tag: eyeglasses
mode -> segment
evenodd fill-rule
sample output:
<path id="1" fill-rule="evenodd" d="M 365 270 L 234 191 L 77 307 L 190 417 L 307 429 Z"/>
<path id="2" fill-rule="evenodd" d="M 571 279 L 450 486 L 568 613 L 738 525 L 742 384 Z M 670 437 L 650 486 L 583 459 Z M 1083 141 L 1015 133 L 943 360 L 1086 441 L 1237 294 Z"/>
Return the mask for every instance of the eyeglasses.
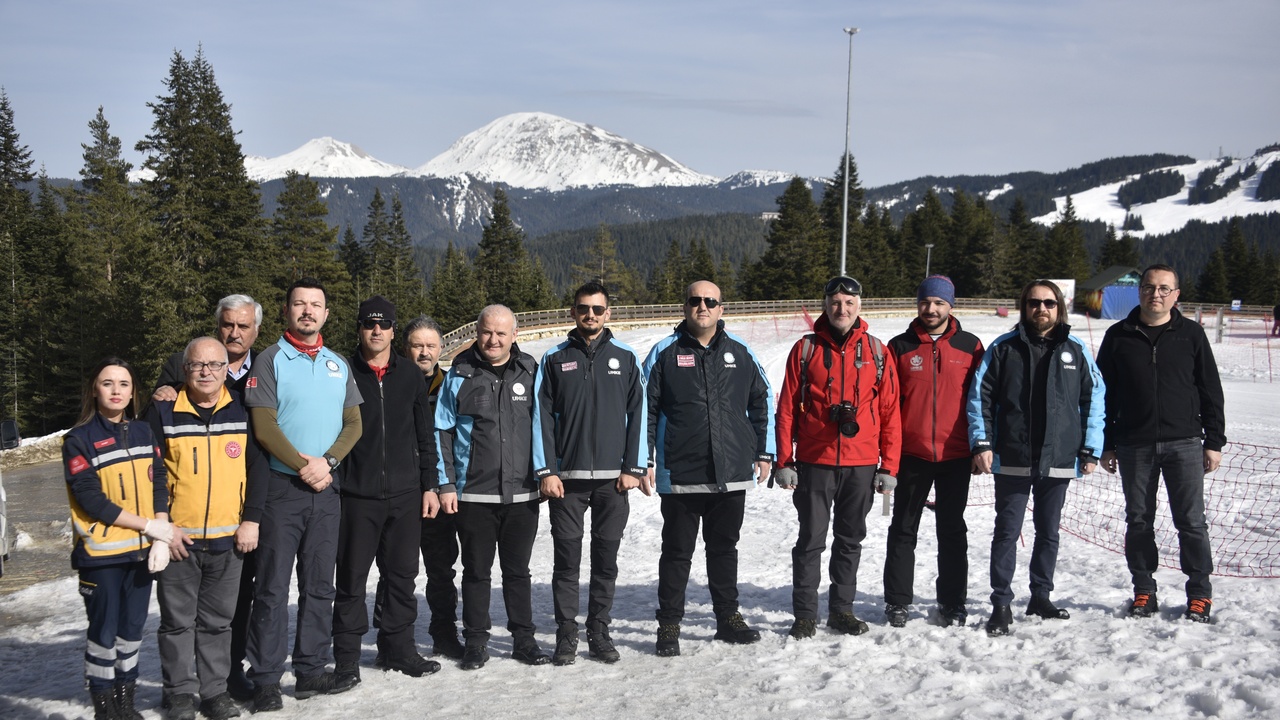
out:
<path id="1" fill-rule="evenodd" d="M 599 305 L 577 304 L 575 308 L 578 315 L 585 315 L 592 313 L 597 316 L 603 316 L 607 310 L 607 307 Z"/>
<path id="2" fill-rule="evenodd" d="M 855 279 L 845 276 L 839 276 L 830 280 L 825 287 L 824 293 L 827 297 L 838 293 L 860 296 L 862 291 L 860 283 Z"/>
<path id="3" fill-rule="evenodd" d="M 214 372 L 218 372 L 229 364 L 222 361 L 200 362 L 193 361 L 185 363 L 183 367 L 189 372 L 203 371 L 206 370 Z"/>
<path id="4" fill-rule="evenodd" d="M 376 326 L 384 330 L 391 330 L 394 326 L 394 322 L 390 320 L 371 318 L 366 318 L 368 319 L 361 320 L 359 324 L 365 329 L 372 329 Z"/>
<path id="5" fill-rule="evenodd" d="M 1151 295 L 1155 295 L 1162 298 L 1168 296 L 1179 288 L 1173 288 L 1165 286 L 1157 286 L 1149 284 L 1141 285 L 1139 289 L 1142 294 Z"/>
<path id="6" fill-rule="evenodd" d="M 1042 300 L 1037 298 L 1028 298 L 1026 301 L 1026 306 L 1030 308 L 1038 308 L 1042 306 L 1047 309 L 1052 310 L 1058 307 L 1058 302 L 1054 299 L 1046 299 Z"/>
<path id="7" fill-rule="evenodd" d="M 719 299 L 710 297 L 690 296 L 686 300 L 688 308 L 695 308 L 704 303 L 707 309 L 713 309 L 721 305 L 721 301 Z"/>

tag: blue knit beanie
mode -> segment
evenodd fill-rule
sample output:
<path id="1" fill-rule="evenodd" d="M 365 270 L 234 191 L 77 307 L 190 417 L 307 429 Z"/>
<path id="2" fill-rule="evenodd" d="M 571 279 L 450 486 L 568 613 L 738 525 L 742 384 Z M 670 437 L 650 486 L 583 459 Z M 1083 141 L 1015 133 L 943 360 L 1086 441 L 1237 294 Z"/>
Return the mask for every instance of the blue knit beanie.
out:
<path id="1" fill-rule="evenodd" d="M 955 289 L 953 283 L 948 277 L 941 275 L 933 275 L 928 277 L 919 285 L 917 293 L 917 302 L 929 297 L 936 297 L 946 301 L 950 306 L 955 307 Z"/>

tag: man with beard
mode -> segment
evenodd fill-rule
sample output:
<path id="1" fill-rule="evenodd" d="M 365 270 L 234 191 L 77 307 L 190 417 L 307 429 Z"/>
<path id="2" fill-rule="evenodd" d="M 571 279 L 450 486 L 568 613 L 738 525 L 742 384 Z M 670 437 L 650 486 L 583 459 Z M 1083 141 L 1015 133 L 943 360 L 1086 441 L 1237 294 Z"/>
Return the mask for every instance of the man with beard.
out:
<path id="1" fill-rule="evenodd" d="M 888 342 L 900 384 L 902 451 L 892 519 L 888 532 L 884 577 L 885 614 L 890 626 L 903 627 L 908 619 L 908 607 L 912 602 L 918 528 L 931 488 L 937 494 L 934 506 L 938 544 L 936 592 L 940 625 L 965 625 L 968 565 L 967 556 L 967 529 L 964 518 L 973 461 L 968 445 L 965 403 L 974 373 L 983 355 L 983 345 L 976 336 L 961 329 L 959 320 L 950 314 L 955 303 L 955 288 L 948 277 L 937 275 L 924 279 L 917 291 L 917 317 L 905 332 Z"/>
<path id="2" fill-rule="evenodd" d="M 1070 479 L 1093 472 L 1103 448 L 1104 381 L 1085 343 L 1070 333 L 1064 318 L 1067 309 L 1060 288 L 1050 280 L 1036 280 L 1025 286 L 1020 299 L 1021 319 L 1012 331 L 997 338 L 986 352 L 973 381 L 968 400 L 969 438 L 976 474 L 995 473 L 995 529 L 992 540 L 990 564 L 993 612 L 985 627 L 989 636 L 1007 635 L 1010 630 L 1013 575 L 1016 567 L 1016 550 L 1029 497 L 1034 497 L 1033 521 L 1035 534 L 1030 565 L 1030 600 L 1025 614 L 1049 620 L 1070 618 L 1067 610 L 1056 607 L 1050 599 L 1057 556 L 1060 517 Z"/>
<path id="3" fill-rule="evenodd" d="M 579 573 L 586 510 L 591 509 L 590 588 L 586 627 L 590 657 L 609 664 L 621 659 L 607 631 L 618 572 L 617 557 L 629 514 L 628 491 L 639 486 L 647 471 L 645 392 L 640 359 L 633 349 L 616 340 L 605 325 L 610 316 L 607 290 L 594 281 L 578 288 L 570 314 L 576 324 L 567 340 L 548 351 L 541 362 L 535 385 L 534 463 L 543 495 L 549 498 L 554 553 L 553 590 L 558 637 L 552 663 L 563 666 L 574 663 L 578 643 Z"/>

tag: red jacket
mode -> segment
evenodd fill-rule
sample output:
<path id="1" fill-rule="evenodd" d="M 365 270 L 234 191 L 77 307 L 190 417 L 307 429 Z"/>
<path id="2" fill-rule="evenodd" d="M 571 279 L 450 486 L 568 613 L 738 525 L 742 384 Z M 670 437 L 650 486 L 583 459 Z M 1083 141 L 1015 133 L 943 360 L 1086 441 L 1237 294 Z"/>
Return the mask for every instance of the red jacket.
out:
<path id="1" fill-rule="evenodd" d="M 972 380 L 984 353 L 983 345 L 976 336 L 962 330 L 958 320 L 952 316 L 946 329 L 936 342 L 923 329 L 918 319 L 912 321 L 907 330 L 890 341 L 889 347 L 901 386 L 901 415 L 903 420 L 902 451 L 911 456 L 934 462 L 957 459 L 971 455 L 965 406 Z"/>
<path id="2" fill-rule="evenodd" d="M 866 320 L 859 318 L 841 347 L 835 343 L 825 313 L 814 324 L 815 340 L 807 371 L 808 392 L 801 392 L 803 340 L 797 342 L 790 351 L 778 405 L 777 428 L 778 466 L 788 466 L 797 462 L 834 466 L 875 465 L 896 476 L 900 459 L 901 439 L 897 371 L 886 347 L 883 373 L 877 385 L 877 370 Z M 855 437 L 845 437 L 839 431 L 837 423 L 830 420 L 830 407 L 846 400 L 857 405 L 856 415 L 859 431 Z M 856 346 L 862 345 L 862 368 L 856 369 Z"/>

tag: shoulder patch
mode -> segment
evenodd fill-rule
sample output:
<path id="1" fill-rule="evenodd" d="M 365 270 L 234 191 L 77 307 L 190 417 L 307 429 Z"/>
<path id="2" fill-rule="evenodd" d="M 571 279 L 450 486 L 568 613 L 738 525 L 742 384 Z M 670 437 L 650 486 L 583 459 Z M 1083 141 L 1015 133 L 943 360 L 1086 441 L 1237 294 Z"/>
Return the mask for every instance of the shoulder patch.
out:
<path id="1" fill-rule="evenodd" d="M 257 388 L 258 380 L 257 376 L 252 376 L 247 379 L 245 387 L 247 389 Z"/>
<path id="2" fill-rule="evenodd" d="M 68 461 L 68 468 L 72 474 L 77 474 L 86 470 L 90 467 L 88 461 L 82 456 L 75 456 Z"/>

